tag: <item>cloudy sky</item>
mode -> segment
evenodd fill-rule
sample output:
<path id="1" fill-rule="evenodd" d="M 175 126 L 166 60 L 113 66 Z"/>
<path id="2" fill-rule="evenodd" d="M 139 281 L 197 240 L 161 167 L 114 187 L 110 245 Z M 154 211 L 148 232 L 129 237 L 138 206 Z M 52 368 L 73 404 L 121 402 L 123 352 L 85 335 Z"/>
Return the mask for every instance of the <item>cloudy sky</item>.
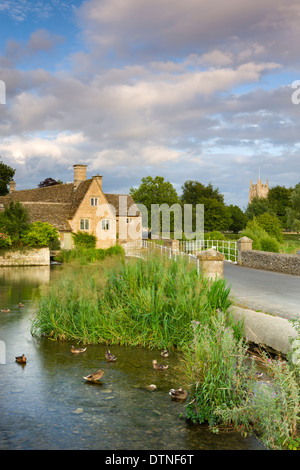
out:
<path id="1" fill-rule="evenodd" d="M 132 186 L 138 186 L 144 176 L 162 176 L 173 184 L 179 194 L 185 180 L 198 180 L 205 184 L 211 183 L 223 193 L 227 204 L 237 204 L 243 209 L 247 206 L 250 179 L 255 182 L 260 172 L 262 182 L 269 178 L 269 185 L 295 186 L 300 180 L 300 7 L 298 0 L 135 0 L 0 0 L 0 154 L 2 161 L 16 169 L 17 189 L 33 188 L 49 176 L 69 183 L 73 178 L 73 163 L 88 164 L 87 175 L 102 174 L 104 192 L 127 193 Z M 5 104 L 3 94 L 3 84 L 5 84 Z"/>

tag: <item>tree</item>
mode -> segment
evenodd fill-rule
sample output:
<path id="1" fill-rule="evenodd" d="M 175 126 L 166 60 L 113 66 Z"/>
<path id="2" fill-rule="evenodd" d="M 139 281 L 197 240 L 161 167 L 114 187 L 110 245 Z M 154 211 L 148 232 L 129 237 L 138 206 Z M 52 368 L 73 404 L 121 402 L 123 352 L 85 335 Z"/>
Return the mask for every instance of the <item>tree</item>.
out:
<path id="1" fill-rule="evenodd" d="M 278 217 L 265 212 L 265 213 L 260 215 L 256 217 L 256 220 L 259 226 L 260 226 L 270 235 L 276 238 L 278 242 L 282 242 L 283 241 L 282 232 L 282 226 Z"/>
<path id="2" fill-rule="evenodd" d="M 182 204 L 193 204 L 193 230 L 195 226 L 195 208 L 197 204 L 204 204 L 204 231 L 213 231 L 215 230 L 220 231 L 227 230 L 231 222 L 230 212 L 224 202 L 224 196 L 220 194 L 218 188 L 214 189 L 211 183 L 206 186 L 198 181 L 187 180 L 182 187 L 182 193 L 181 198 Z"/>
<path id="3" fill-rule="evenodd" d="M 0 196 L 3 196 L 9 193 L 9 191 L 8 186 L 10 181 L 12 181 L 16 170 L 15 170 L 9 166 L 0 161 Z"/>
<path id="4" fill-rule="evenodd" d="M 38 185 L 39 188 L 51 186 L 59 184 L 62 184 L 62 181 L 60 180 L 57 181 L 50 177 L 48 178 L 47 178 Z"/>
<path id="5" fill-rule="evenodd" d="M 235 233 L 237 233 L 245 228 L 249 219 L 248 218 L 240 208 L 239 206 L 235 205 L 229 205 L 228 208 L 230 213 L 231 223 L 228 227 L 228 230 L 232 231 Z"/>
<path id="6" fill-rule="evenodd" d="M 273 211 L 270 209 L 267 198 L 264 198 L 254 197 L 251 202 L 252 203 L 249 203 L 245 212 L 245 214 L 248 218 L 250 220 L 254 218 L 254 217 L 262 214 L 266 212 L 273 214 Z"/>
<path id="7" fill-rule="evenodd" d="M 13 244 L 17 245 L 21 243 L 21 236 L 24 230 L 27 228 L 29 220 L 29 215 L 27 209 L 19 202 L 14 202 L 12 201 L 5 209 L 0 215 L 0 226 L 1 230 L 5 231 L 10 237 Z"/>
<path id="8" fill-rule="evenodd" d="M 300 183 L 298 183 L 295 187 L 291 194 L 290 199 L 290 207 L 287 208 L 287 226 L 291 229 L 298 232 L 300 231 Z"/>
<path id="9" fill-rule="evenodd" d="M 204 205 L 204 231 L 223 231 L 227 230 L 231 223 L 230 212 L 229 208 L 222 203 L 216 199 L 210 199 L 206 198 L 201 201 Z"/>
<path id="10" fill-rule="evenodd" d="M 166 204 L 170 207 L 174 204 L 179 204 L 180 200 L 175 189 L 171 183 L 167 181 L 165 181 L 163 177 L 157 176 L 153 179 L 150 175 L 141 179 L 142 182 L 138 188 L 130 188 L 130 194 L 137 205 L 141 204 L 147 208 L 148 214 L 148 227 L 152 226 L 151 225 L 151 205 L 156 204 L 161 205 Z"/>
<path id="11" fill-rule="evenodd" d="M 274 214 L 278 217 L 283 227 L 286 227 L 287 219 L 287 215 L 286 210 L 291 204 L 290 198 L 293 188 L 286 188 L 282 186 L 277 185 L 269 190 L 268 197 L 267 195 L 267 200 L 269 207 Z"/>
<path id="12" fill-rule="evenodd" d="M 203 203 L 203 199 L 215 199 L 224 204 L 224 195 L 220 194 L 218 188 L 214 189 L 211 183 L 206 186 L 198 181 L 187 180 L 182 187 L 182 191 L 181 200 L 184 204 L 192 204 L 194 205 Z"/>

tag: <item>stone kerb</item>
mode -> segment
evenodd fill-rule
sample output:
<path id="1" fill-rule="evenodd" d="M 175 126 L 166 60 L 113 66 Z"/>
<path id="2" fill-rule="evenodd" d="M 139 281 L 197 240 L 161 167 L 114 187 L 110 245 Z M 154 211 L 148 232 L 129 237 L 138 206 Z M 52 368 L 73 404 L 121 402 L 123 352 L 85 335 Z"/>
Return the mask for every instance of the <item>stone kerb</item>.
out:
<path id="1" fill-rule="evenodd" d="M 253 240 L 245 236 L 244 236 L 238 240 L 238 264 L 241 265 L 242 263 L 242 252 L 247 251 L 251 251 L 252 249 Z"/>
<path id="2" fill-rule="evenodd" d="M 197 257 L 199 264 L 199 268 L 204 277 L 207 277 L 211 279 L 219 278 L 223 278 L 223 269 L 224 255 L 217 251 L 213 249 L 209 249 L 205 251 L 198 254 Z"/>

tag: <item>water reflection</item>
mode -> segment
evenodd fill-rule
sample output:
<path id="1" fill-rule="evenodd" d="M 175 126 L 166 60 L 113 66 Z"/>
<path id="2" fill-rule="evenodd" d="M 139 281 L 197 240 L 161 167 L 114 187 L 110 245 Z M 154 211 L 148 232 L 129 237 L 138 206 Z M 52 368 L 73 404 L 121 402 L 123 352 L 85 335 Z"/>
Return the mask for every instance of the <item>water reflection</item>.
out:
<path id="1" fill-rule="evenodd" d="M 111 346 L 111 350 L 117 357 L 117 363 L 107 363 L 105 359 L 106 345 L 89 345 L 85 353 L 78 355 L 71 354 L 71 344 L 32 337 L 30 333 L 30 318 L 36 307 L 33 294 L 40 285 L 63 273 L 63 268 L 51 268 L 48 279 L 45 267 L 33 268 L 4 268 L 0 275 L 0 303 L 12 311 L 8 314 L 0 314 L 0 338 L 6 345 L 5 365 L 0 363 L 0 449 L 45 449 L 162 450 L 239 449 L 262 449 L 260 443 L 252 437 L 243 438 L 237 433 L 214 435 L 204 426 L 198 426 L 187 423 L 180 415 L 184 413 L 184 404 L 172 401 L 168 393 L 170 389 L 180 387 L 175 370 L 180 354 L 172 354 L 164 361 L 171 366 L 165 371 L 155 371 L 152 367 L 152 359 L 162 361 L 158 352 L 139 348 Z M 89 384 L 82 377 L 100 368 L 104 370 L 102 384 Z M 25 353 L 28 363 L 23 367 L 15 362 L 15 356 Z M 148 391 L 145 387 L 150 384 L 155 384 L 158 390 Z M 24 302 L 25 308 L 18 308 L 18 302 Z"/>

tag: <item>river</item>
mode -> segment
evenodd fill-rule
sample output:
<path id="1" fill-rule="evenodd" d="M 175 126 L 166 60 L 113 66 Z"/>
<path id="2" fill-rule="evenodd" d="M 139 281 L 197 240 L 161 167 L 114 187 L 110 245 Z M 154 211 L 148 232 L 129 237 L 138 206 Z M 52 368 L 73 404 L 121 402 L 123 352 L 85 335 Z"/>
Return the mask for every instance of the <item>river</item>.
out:
<path id="1" fill-rule="evenodd" d="M 71 353 L 71 342 L 57 342 L 44 338 L 35 338 L 30 334 L 31 319 L 36 309 L 40 286 L 63 274 L 62 267 L 53 266 L 49 267 L 28 267 L 0 268 L 0 309 L 10 309 L 9 313 L 0 312 L 0 450 L 58 450 L 62 449 L 129 450 L 264 450 L 263 446 L 254 437 L 248 436 L 244 438 L 236 432 L 214 434 L 205 426 L 193 425 L 184 419 L 184 404 L 172 401 L 168 390 L 181 386 L 174 370 L 180 354 L 172 352 L 167 360 L 160 357 L 160 351 L 117 346 L 109 347 L 118 360 L 114 363 L 107 363 L 105 359 L 106 345 L 87 345 L 87 351 L 77 356 Z M 88 383 L 83 377 L 101 368 L 105 371 L 100 385 Z M 170 364 L 166 371 L 152 370 L 152 359 Z M 24 354 L 28 358 L 25 366 L 18 364 L 14 357 Z M 158 388 L 152 392 L 145 388 L 150 384 L 155 384 Z M 18 307 L 20 301 L 25 307 Z"/>

